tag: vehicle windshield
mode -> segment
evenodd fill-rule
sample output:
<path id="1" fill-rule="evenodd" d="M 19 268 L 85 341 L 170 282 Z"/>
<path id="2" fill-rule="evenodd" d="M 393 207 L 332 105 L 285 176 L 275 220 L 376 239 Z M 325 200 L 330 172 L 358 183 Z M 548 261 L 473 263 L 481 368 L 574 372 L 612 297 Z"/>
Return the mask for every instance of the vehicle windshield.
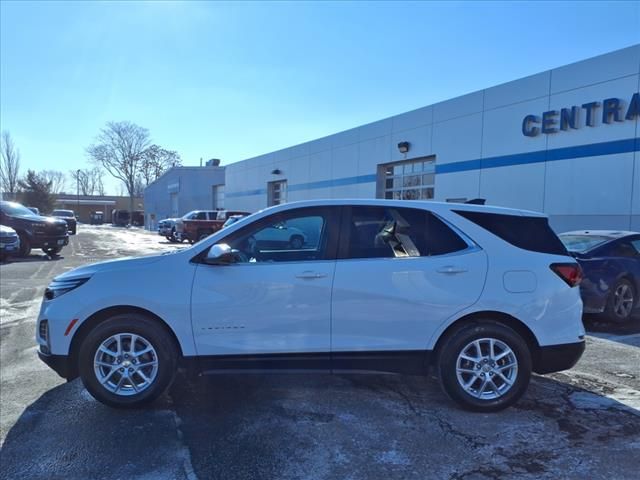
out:
<path id="1" fill-rule="evenodd" d="M 11 216 L 32 217 L 38 216 L 32 212 L 32 211 L 20 204 L 15 202 L 0 202 L 0 208 L 4 214 Z"/>
<path id="2" fill-rule="evenodd" d="M 560 235 L 559 237 L 563 244 L 564 244 L 568 251 L 583 253 L 588 251 L 612 239 L 606 236 L 592 235 Z"/>
<path id="3" fill-rule="evenodd" d="M 70 210 L 54 210 L 51 215 L 53 216 L 64 217 L 74 217 L 74 212 Z"/>
<path id="4" fill-rule="evenodd" d="M 225 222 L 222 227 L 226 227 L 231 225 L 235 223 L 243 217 L 229 217 Z"/>

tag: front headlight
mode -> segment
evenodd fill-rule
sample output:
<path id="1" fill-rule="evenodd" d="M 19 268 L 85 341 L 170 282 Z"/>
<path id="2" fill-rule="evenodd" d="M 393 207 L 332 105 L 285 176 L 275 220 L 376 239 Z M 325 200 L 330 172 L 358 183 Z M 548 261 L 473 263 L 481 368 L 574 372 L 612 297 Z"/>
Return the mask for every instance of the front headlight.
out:
<path id="1" fill-rule="evenodd" d="M 51 300 L 60 296 L 80 286 L 89 280 L 89 277 L 85 278 L 80 278 L 69 280 L 61 280 L 57 281 L 55 280 L 49 285 L 45 291 L 45 297 L 47 300 Z"/>

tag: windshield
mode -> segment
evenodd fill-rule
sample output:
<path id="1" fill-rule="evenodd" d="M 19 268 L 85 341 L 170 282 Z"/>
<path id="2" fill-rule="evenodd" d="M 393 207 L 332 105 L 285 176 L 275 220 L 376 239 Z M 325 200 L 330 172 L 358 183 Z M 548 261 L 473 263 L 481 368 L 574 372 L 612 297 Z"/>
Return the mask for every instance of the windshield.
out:
<path id="1" fill-rule="evenodd" d="M 584 253 L 610 240 L 610 238 L 605 236 L 589 235 L 560 235 L 559 237 L 562 242 L 569 251 Z"/>
<path id="2" fill-rule="evenodd" d="M 55 210 L 52 212 L 52 216 L 67 217 L 72 217 L 74 216 L 74 212 L 70 210 Z"/>
<path id="3" fill-rule="evenodd" d="M 36 216 L 32 211 L 22 205 L 18 203 L 12 202 L 0 202 L 0 208 L 5 215 L 16 216 L 31 217 Z"/>

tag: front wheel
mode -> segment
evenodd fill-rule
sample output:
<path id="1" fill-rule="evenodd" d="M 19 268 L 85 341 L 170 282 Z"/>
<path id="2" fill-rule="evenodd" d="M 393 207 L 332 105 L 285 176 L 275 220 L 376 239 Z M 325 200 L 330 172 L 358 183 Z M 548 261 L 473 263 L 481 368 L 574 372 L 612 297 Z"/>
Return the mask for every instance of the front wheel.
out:
<path id="1" fill-rule="evenodd" d="M 439 360 L 439 372 L 441 384 L 446 394 L 466 409 L 481 412 L 491 412 L 504 409 L 516 402 L 525 392 L 529 384 L 532 366 L 531 353 L 527 344 L 520 335 L 507 326 L 489 321 L 482 321 L 464 326 L 452 335 L 441 348 Z"/>
<path id="2" fill-rule="evenodd" d="M 295 236 L 292 236 L 289 243 L 290 243 L 290 247 L 293 249 L 301 249 L 303 245 L 304 241 L 303 237 L 302 237 L 298 235 L 293 235 Z"/>
<path id="3" fill-rule="evenodd" d="M 31 252 L 31 244 L 29 238 L 25 235 L 27 234 L 19 234 L 20 244 L 19 256 L 22 257 L 28 257 Z"/>
<path id="4" fill-rule="evenodd" d="M 173 381 L 177 366 L 177 356 L 176 347 L 169 335 L 157 321 L 140 314 L 133 313 L 116 315 L 101 323 L 88 334 L 81 345 L 79 357 L 79 370 L 82 381 L 88 392 L 99 401 L 112 407 L 123 408 L 134 408 L 151 402 L 162 394 Z"/>

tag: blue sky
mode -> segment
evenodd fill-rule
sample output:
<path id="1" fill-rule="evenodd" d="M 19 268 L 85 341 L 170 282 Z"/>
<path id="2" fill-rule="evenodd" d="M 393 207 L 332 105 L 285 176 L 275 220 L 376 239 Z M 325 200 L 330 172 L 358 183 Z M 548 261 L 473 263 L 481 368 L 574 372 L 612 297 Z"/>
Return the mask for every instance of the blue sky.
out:
<path id="1" fill-rule="evenodd" d="M 21 152 L 23 168 L 70 170 L 86 166 L 85 148 L 108 120 L 129 120 L 149 129 L 154 142 L 180 153 L 185 165 L 197 165 L 200 158 L 221 158 L 224 164 L 289 146 L 433 103 L 640 42 L 640 2 L 473 2 L 463 3 L 412 2 L 228 3 L 188 2 L 20 2 L 3 0 L 0 4 L 0 127 L 10 131 Z M 116 193 L 115 182 L 109 181 L 109 191 Z"/>

